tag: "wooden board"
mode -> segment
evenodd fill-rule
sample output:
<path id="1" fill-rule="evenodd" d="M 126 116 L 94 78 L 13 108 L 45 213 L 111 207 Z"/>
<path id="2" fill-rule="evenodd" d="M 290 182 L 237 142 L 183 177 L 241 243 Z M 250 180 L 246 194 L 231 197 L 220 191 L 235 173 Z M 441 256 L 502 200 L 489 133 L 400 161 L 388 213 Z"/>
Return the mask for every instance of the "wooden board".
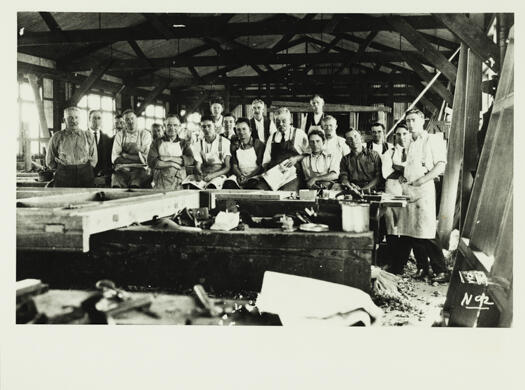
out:
<path id="1" fill-rule="evenodd" d="M 225 232 L 215 231 L 189 232 L 155 229 L 144 226 L 132 226 L 91 236 L 91 251 L 87 253 L 28 252 L 19 250 L 17 254 L 17 279 L 36 277 L 56 287 L 65 288 L 82 288 L 90 286 L 98 279 L 110 278 L 120 285 L 151 286 L 181 291 L 201 282 L 207 290 L 220 291 L 260 291 L 264 271 L 269 270 L 316 278 L 352 286 L 368 291 L 370 286 L 370 269 L 373 241 L 373 232 L 357 234 L 337 232 L 312 233 L 302 232 L 283 233 L 278 229 L 255 229 Z"/>
<path id="2" fill-rule="evenodd" d="M 162 217 L 174 214 L 185 207 L 194 208 L 199 207 L 199 191 L 184 190 L 175 192 L 135 193 L 124 190 L 116 191 L 104 191 L 106 197 L 112 200 L 100 201 L 94 200 L 95 194 L 101 192 L 95 190 L 91 192 L 76 192 L 40 197 L 26 198 L 18 201 L 18 205 L 26 207 L 17 207 L 17 249 L 45 250 L 46 249 L 89 252 L 89 238 L 91 234 L 97 233 L 150 220 L 156 217 Z"/>
<path id="3" fill-rule="evenodd" d="M 455 322 L 465 323 L 469 326 L 511 326 L 513 315 L 513 144 L 513 118 L 514 40 L 513 29 L 511 29 L 506 56 L 496 95 L 493 111 L 491 116 L 474 183 L 464 226 L 462 230 L 458 256 L 447 296 L 446 309 L 453 311 L 458 302 L 452 298 L 457 287 L 456 271 L 462 269 L 483 269 L 491 283 L 484 292 L 495 305 L 497 314 L 488 314 L 483 310 L 475 320 L 470 317 L 461 316 Z"/>

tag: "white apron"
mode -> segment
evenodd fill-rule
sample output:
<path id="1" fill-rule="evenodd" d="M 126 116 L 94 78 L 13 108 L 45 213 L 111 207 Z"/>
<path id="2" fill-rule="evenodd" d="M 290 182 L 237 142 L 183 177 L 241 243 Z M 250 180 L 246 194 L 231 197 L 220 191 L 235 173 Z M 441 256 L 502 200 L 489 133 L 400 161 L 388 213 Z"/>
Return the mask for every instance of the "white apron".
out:
<path id="1" fill-rule="evenodd" d="M 408 195 L 411 199 L 406 208 L 400 209 L 397 234 L 424 239 L 434 239 L 436 235 L 437 221 L 436 217 L 435 196 L 435 185 L 433 179 L 418 187 L 409 185 L 405 183 L 402 184 L 403 195 Z M 408 182 L 413 181 L 423 176 L 433 168 L 432 154 L 429 142 L 430 136 L 425 137 L 421 137 L 411 143 L 408 149 L 406 165 L 404 175 Z"/>
<path id="2" fill-rule="evenodd" d="M 186 178 L 186 173 L 183 162 L 183 154 L 180 146 L 180 142 L 162 142 L 159 148 L 159 159 L 162 161 L 174 161 L 179 163 L 182 167 L 180 170 L 174 167 L 158 168 L 154 169 L 153 174 L 153 188 L 171 190 L 180 189 L 182 181 Z"/>
<path id="3" fill-rule="evenodd" d="M 253 173 L 258 168 L 257 161 L 257 156 L 253 146 L 247 149 L 240 149 L 242 148 L 237 149 L 236 153 L 239 169 L 244 176 L 247 176 Z"/>

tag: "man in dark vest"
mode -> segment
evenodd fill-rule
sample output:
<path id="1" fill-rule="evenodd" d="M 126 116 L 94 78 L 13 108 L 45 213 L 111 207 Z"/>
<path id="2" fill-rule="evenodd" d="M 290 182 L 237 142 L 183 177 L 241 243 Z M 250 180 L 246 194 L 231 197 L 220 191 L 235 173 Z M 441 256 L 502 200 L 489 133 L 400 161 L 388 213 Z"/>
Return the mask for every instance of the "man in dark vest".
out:
<path id="1" fill-rule="evenodd" d="M 257 139 L 264 143 L 267 141 L 271 134 L 272 134 L 277 130 L 274 123 L 268 118 L 264 116 L 264 111 L 265 103 L 260 99 L 257 98 L 252 102 L 253 116 L 250 120 L 250 127 L 252 130 L 252 135 L 254 139 Z"/>
<path id="2" fill-rule="evenodd" d="M 307 135 L 312 130 L 322 130 L 321 122 L 325 115 L 324 112 L 324 103 L 325 105 L 324 99 L 320 96 L 316 94 L 312 97 L 310 101 L 310 105 L 312 106 L 313 112 L 308 112 L 306 120 L 305 125 L 303 129 Z"/>
<path id="3" fill-rule="evenodd" d="M 91 110 L 89 113 L 89 130 L 94 136 L 97 147 L 97 151 L 98 159 L 97 164 L 94 168 L 94 174 L 95 176 L 94 183 L 96 187 L 109 187 L 110 185 L 112 169 L 111 156 L 113 139 L 103 132 L 101 131 L 102 127 L 102 112 L 99 110 Z"/>

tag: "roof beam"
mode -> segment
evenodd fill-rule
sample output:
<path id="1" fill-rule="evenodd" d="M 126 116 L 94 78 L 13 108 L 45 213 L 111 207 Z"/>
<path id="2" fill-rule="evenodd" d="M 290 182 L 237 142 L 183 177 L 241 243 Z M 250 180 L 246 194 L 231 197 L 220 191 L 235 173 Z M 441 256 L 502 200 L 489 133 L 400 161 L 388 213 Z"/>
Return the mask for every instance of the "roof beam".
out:
<path id="1" fill-rule="evenodd" d="M 289 32 L 284 35 L 272 48 L 273 51 L 276 52 L 283 50 L 285 47 L 296 34 L 295 32 Z M 301 20 L 306 21 L 311 20 L 318 14 L 306 14 Z"/>
<path id="2" fill-rule="evenodd" d="M 491 57 L 497 62 L 499 55 L 499 51 L 498 46 L 491 41 L 486 35 L 482 29 L 463 14 L 433 14 L 433 16 L 446 26 L 454 35 L 464 43 L 478 56 L 486 63 Z"/>
<path id="3" fill-rule="evenodd" d="M 73 95 L 69 101 L 69 105 L 76 106 L 83 96 L 85 95 L 110 67 L 112 60 L 107 60 L 109 61 L 105 61 L 91 71 L 90 75 L 85 80 L 75 91 Z"/>
<path id="4" fill-rule="evenodd" d="M 155 102 L 155 99 L 162 93 L 164 89 L 168 87 L 170 81 L 169 80 L 165 80 L 161 82 L 146 96 L 144 101 L 142 102 L 140 106 L 135 109 L 135 112 L 137 116 L 139 116 L 143 113 L 147 106 Z"/>
<path id="5" fill-rule="evenodd" d="M 184 28 L 170 29 L 170 33 L 173 38 L 197 38 L 213 36 L 223 36 L 236 35 L 245 36 L 291 34 L 320 33 L 329 25 L 330 21 L 316 20 L 299 20 L 295 23 L 277 20 L 253 22 L 229 23 L 225 25 L 196 20 Z M 122 28 L 71 30 L 67 31 L 67 41 L 60 32 L 55 31 L 45 32 L 27 32 L 22 36 L 17 35 L 19 47 L 30 46 L 58 45 L 79 42 L 86 43 L 137 40 L 166 39 L 164 33 L 156 31 L 148 22 L 137 26 Z M 390 28 L 384 17 L 371 17 L 366 20 L 354 19 L 350 20 L 343 18 L 332 33 L 359 32 L 374 30 L 389 30 Z M 441 24 L 433 16 L 409 16 L 405 18 L 415 29 L 426 29 L 441 28 Z"/>
<path id="6" fill-rule="evenodd" d="M 115 60 L 110 69 L 121 70 L 127 70 L 173 68 L 192 66 L 219 66 L 234 65 L 239 66 L 255 64 L 285 64 L 298 65 L 316 63 L 314 64 L 330 63 L 385 62 L 403 62 L 403 51 L 377 52 L 364 52 L 358 60 L 353 57 L 354 52 L 324 53 L 294 54 L 274 54 L 270 51 L 266 50 L 254 50 L 249 56 L 245 56 L 241 58 L 235 58 L 235 54 L 225 51 L 225 55 L 215 56 L 178 57 L 150 58 L 151 64 L 143 59 L 119 60 Z M 82 71 L 91 69 L 88 64 L 79 63 L 67 66 L 67 70 L 74 71 Z M 419 53 L 415 51 L 409 51 L 412 55 L 421 60 Z"/>
<path id="7" fill-rule="evenodd" d="M 434 75 L 427 71 L 422 64 L 421 64 L 414 58 L 410 55 L 404 53 L 404 58 L 407 63 L 422 80 L 428 83 L 433 79 Z M 453 106 L 453 95 L 439 80 L 435 80 L 431 87 L 432 91 L 433 90 L 445 100 L 449 106 Z"/>
<path id="8" fill-rule="evenodd" d="M 17 70 L 18 74 L 33 73 L 43 77 L 66 81 L 81 86 L 88 77 L 86 76 L 67 73 L 53 68 L 49 68 L 24 62 L 18 61 L 17 64 Z M 106 90 L 116 94 L 122 87 L 122 84 L 117 83 L 101 79 L 99 79 L 94 83 L 92 87 Z M 134 95 L 141 96 L 145 96 L 150 92 L 141 88 L 128 86 L 128 91 Z M 167 99 L 167 95 L 162 98 Z"/>
<path id="9" fill-rule="evenodd" d="M 438 69 L 454 84 L 456 80 L 457 68 L 440 52 L 431 45 L 406 19 L 396 15 L 390 15 L 388 19 L 389 24 L 404 37 L 418 50 Z"/>

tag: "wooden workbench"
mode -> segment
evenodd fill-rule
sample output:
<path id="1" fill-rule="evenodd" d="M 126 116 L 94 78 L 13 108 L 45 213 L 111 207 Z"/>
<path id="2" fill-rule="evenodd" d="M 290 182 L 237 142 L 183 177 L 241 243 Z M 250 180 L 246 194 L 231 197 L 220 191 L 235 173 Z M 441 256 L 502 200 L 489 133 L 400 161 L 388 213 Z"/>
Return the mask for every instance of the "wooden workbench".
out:
<path id="1" fill-rule="evenodd" d="M 244 291 L 260 291 L 264 272 L 269 270 L 314 278 L 344 284 L 367 291 L 370 287 L 370 269 L 373 247 L 373 232 L 368 232 L 357 234 L 340 232 L 340 207 L 319 202 L 289 199 L 290 193 L 235 191 L 204 191 L 196 194 L 202 207 L 212 202 L 219 206 L 229 199 L 234 200 L 240 208 L 254 216 L 271 216 L 277 213 L 293 213 L 309 208 L 318 208 L 320 216 L 325 213 L 321 222 L 329 225 L 331 231 L 319 233 L 303 232 L 284 232 L 279 229 L 250 229 L 243 231 L 216 231 L 204 230 L 197 232 L 161 229 L 150 226 L 130 226 L 91 234 L 85 247 L 89 248 L 88 252 L 66 252 L 44 247 L 37 249 L 26 246 L 17 246 L 17 279 L 32 278 L 41 279 L 54 288 L 89 288 L 99 279 L 111 279 L 121 286 L 137 286 L 143 288 L 160 288 L 183 293 L 198 283 L 203 284 L 207 290 L 226 294 Z M 39 190 L 31 190 L 20 191 L 19 202 L 56 207 L 54 203 L 61 199 L 80 201 L 90 196 L 90 192 L 60 190 L 61 195 L 56 194 L 49 197 L 40 197 Z M 176 191 L 152 196 L 170 197 L 185 193 Z M 123 190 L 109 190 L 108 195 L 120 197 Z M 105 203 L 99 206 L 82 206 L 87 209 L 111 207 Z M 27 207 L 18 210 L 17 214 L 30 213 L 32 209 Z M 28 198 L 24 197 L 26 191 L 31 191 L 35 195 Z"/>
<path id="2" fill-rule="evenodd" d="M 90 253 L 42 251 L 17 251 L 17 279 L 38 278 L 56 288 L 89 288 L 99 279 L 108 278 L 123 286 L 157 287 L 181 292 L 191 288 L 198 283 L 215 292 L 260 291 L 264 271 L 269 270 L 316 278 L 348 285 L 368 291 L 370 286 L 370 269 L 373 241 L 373 232 L 356 234 L 337 232 L 312 233 L 302 232 L 285 233 L 277 229 L 252 229 L 245 231 L 215 231 L 187 232 L 155 229 L 143 226 L 118 229 L 91 236 Z"/>

